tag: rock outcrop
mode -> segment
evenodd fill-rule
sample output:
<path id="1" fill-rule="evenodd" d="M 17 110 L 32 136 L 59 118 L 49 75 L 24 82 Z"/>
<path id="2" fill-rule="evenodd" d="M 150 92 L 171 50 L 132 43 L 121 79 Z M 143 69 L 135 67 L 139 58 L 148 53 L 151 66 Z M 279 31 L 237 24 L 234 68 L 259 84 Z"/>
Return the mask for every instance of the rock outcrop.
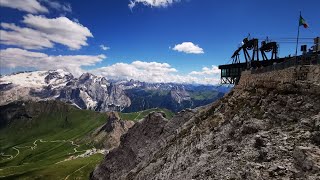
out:
<path id="1" fill-rule="evenodd" d="M 119 146 L 120 142 L 120 137 L 127 132 L 129 128 L 131 128 L 134 124 L 134 122 L 132 121 L 125 120 L 121 120 L 117 112 L 106 112 L 108 119 L 104 125 L 103 125 L 93 132 L 90 138 L 94 140 L 96 144 L 100 144 L 104 147 L 103 148 L 109 151 Z"/>
<path id="2" fill-rule="evenodd" d="M 153 153 L 158 151 L 166 142 L 167 138 L 174 138 L 173 134 L 175 133 L 178 127 L 185 123 L 185 121 L 195 114 L 191 111 L 187 113 L 182 113 L 178 115 L 173 119 L 169 121 L 165 118 L 165 114 L 158 112 L 154 112 L 150 114 L 145 118 L 142 121 L 138 122 L 123 136 L 121 138 L 120 146 L 109 153 L 105 158 L 103 163 L 96 169 L 94 173 L 93 178 L 99 177 L 103 179 L 113 179 L 124 178 L 127 173 L 146 160 L 152 158 Z"/>
<path id="3" fill-rule="evenodd" d="M 287 78 L 293 73 L 299 73 L 300 66 L 268 74 L 244 74 L 238 86 L 220 100 L 210 105 L 194 110 L 183 111 L 176 115 L 172 120 L 168 121 L 159 113 L 152 113 L 142 121 L 134 125 L 121 139 L 120 145 L 109 153 L 90 175 L 91 179 L 205 179 L 306 179 L 317 180 L 320 176 L 320 98 L 319 94 L 320 84 L 319 80 L 302 79 L 293 75 L 291 80 L 282 81 L 279 76 L 283 76 L 285 70 Z M 314 66 L 310 72 L 314 73 L 319 66 Z M 305 74 L 310 78 L 313 74 Z"/>

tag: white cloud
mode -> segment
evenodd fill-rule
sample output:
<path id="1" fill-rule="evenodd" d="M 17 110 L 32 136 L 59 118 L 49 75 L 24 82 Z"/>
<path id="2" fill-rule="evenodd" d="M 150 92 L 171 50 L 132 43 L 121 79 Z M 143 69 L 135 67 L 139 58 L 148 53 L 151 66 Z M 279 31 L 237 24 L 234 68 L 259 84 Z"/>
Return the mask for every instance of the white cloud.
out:
<path id="1" fill-rule="evenodd" d="M 35 13 L 33 14 L 40 13 L 47 13 L 49 12 L 47 8 L 46 7 L 41 5 L 37 0 L 1 0 L 0 6 L 12 8 L 17 9 L 21 11 L 24 11 L 30 13 Z"/>
<path id="2" fill-rule="evenodd" d="M 166 74 L 178 71 L 175 69 L 170 67 L 170 65 L 166 63 L 150 62 L 135 61 L 130 64 L 124 63 L 117 63 L 110 66 L 108 66 L 96 69 L 92 71 L 93 73 L 107 77 L 110 79 L 128 79 L 126 80 L 135 79 L 150 82 L 154 81 L 155 82 L 163 82 L 166 75 Z"/>
<path id="3" fill-rule="evenodd" d="M 172 49 L 176 51 L 183 52 L 189 54 L 202 54 L 204 53 L 203 49 L 199 47 L 200 46 L 194 44 L 191 42 L 183 42 L 183 43 L 175 45 L 174 49 L 173 47 Z"/>
<path id="4" fill-rule="evenodd" d="M 220 74 L 220 68 L 219 70 L 218 66 L 211 65 L 213 66 L 211 68 L 205 67 L 202 68 L 202 71 L 193 71 L 189 74 L 192 75 L 215 75 Z"/>
<path id="5" fill-rule="evenodd" d="M 50 19 L 43 16 L 26 15 L 28 16 L 24 16 L 24 20 L 23 21 L 26 25 L 46 34 L 48 38 L 52 41 L 68 46 L 71 49 L 80 49 L 82 45 L 83 46 L 89 45 L 86 43 L 88 37 L 93 37 L 93 36 L 90 31 L 87 27 L 85 27 L 79 23 L 71 21 L 71 20 L 65 17 L 61 17 Z"/>
<path id="6" fill-rule="evenodd" d="M 20 47 L 28 49 L 35 49 L 52 48 L 56 42 L 57 43 L 65 45 L 73 50 L 79 49 L 83 46 L 89 45 L 86 43 L 88 37 L 93 37 L 89 29 L 80 24 L 81 23 L 74 22 L 69 19 L 65 17 L 61 17 L 50 19 L 43 16 L 37 16 L 29 14 L 25 16 L 22 22 L 29 27 L 21 27 L 14 25 L 16 24 L 1 23 L 1 27 L 6 30 L 1 30 L 1 38 L 0 40 L 2 44 L 10 45 L 14 45 Z"/>
<path id="7" fill-rule="evenodd" d="M 102 43 L 99 47 L 103 50 L 105 51 L 110 49 L 111 48 L 104 45 Z"/>
<path id="8" fill-rule="evenodd" d="M 140 3 L 146 6 L 157 7 L 167 7 L 169 5 L 173 4 L 174 2 L 178 2 L 181 0 L 130 0 L 130 1 L 129 5 L 128 5 L 130 9 L 135 8 L 133 7 L 137 6 L 135 5 Z"/>
<path id="9" fill-rule="evenodd" d="M 5 23 L 1 23 L 1 27 L 6 30 L 0 30 L 1 38 L 0 37 L 0 42 L 3 44 L 10 45 L 14 45 L 28 49 L 34 49 L 51 48 L 53 47 L 53 43 L 45 36 L 45 34 L 39 31 L 33 29 L 27 28 L 23 28 L 19 27 L 14 24 Z"/>
<path id="10" fill-rule="evenodd" d="M 49 11 L 47 7 L 51 8 L 61 12 L 72 12 L 72 8 L 71 8 L 70 4 L 66 3 L 61 3 L 56 1 L 50 0 L 1 0 L 0 6 L 12 8 L 17 9 L 21 11 L 23 11 L 34 14 L 43 13 L 49 13 Z M 42 4 L 46 4 L 48 6 L 46 7 L 44 6 Z M 41 5 L 40 2 L 42 3 Z"/>
<path id="11" fill-rule="evenodd" d="M 42 2 L 46 3 L 49 7 L 58 11 L 66 12 L 71 13 L 72 11 L 71 5 L 67 3 L 63 3 L 63 4 L 56 1 L 50 0 L 39 0 Z"/>
<path id="12" fill-rule="evenodd" d="M 133 61 L 132 63 L 116 63 L 112 65 L 90 70 L 89 72 L 100 76 L 104 76 L 109 79 L 122 80 L 128 80 L 132 79 L 145 82 L 158 83 L 167 83 L 171 82 L 175 83 L 192 84 L 218 84 L 220 78 L 219 73 L 215 66 L 212 66 L 212 69 L 208 68 L 203 68 L 202 71 L 193 71 L 187 74 L 180 74 L 177 69 L 173 68 L 170 64 L 166 63 L 137 61 Z M 17 48 L 8 48 L 0 51 L 1 57 L 1 69 L 7 69 L 23 67 L 24 68 L 30 68 L 38 70 L 48 70 L 63 69 L 70 72 L 76 76 L 80 76 L 82 73 L 87 72 L 83 67 L 94 66 L 107 57 L 103 54 L 94 56 L 86 55 L 60 55 L 58 56 L 48 55 L 44 53 L 30 51 Z M 212 73 L 208 71 L 214 71 Z"/>
<path id="13" fill-rule="evenodd" d="M 122 80 L 124 79 L 127 80 L 133 79 L 145 82 L 162 83 L 174 82 L 174 83 L 197 84 L 215 84 L 219 83 L 219 78 L 216 74 L 204 75 L 194 75 L 192 72 L 186 75 L 182 74 L 179 74 L 177 69 L 173 68 L 170 64 L 166 63 L 136 61 L 129 64 L 127 63 L 118 63 L 108 66 L 92 70 L 90 72 L 100 76 L 104 76 L 109 79 Z"/>
<path id="14" fill-rule="evenodd" d="M 34 68 L 38 70 L 45 70 L 64 69 L 70 72 L 76 76 L 82 75 L 80 74 L 86 71 L 82 70 L 82 66 L 92 66 L 106 58 L 104 54 L 94 56 L 86 55 L 67 55 L 51 56 L 44 53 L 34 52 L 29 51 L 17 48 L 8 48 L 0 51 L 1 55 L 1 68 L 14 68 L 19 67 L 30 68 Z"/>

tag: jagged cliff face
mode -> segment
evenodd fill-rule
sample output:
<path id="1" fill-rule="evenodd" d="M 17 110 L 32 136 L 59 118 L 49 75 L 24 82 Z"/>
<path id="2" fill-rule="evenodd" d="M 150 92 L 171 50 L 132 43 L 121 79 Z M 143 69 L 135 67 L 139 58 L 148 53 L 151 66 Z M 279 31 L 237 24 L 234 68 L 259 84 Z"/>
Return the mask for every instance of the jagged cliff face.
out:
<path id="1" fill-rule="evenodd" d="M 183 88 L 185 87 L 177 87 L 173 88 L 170 92 L 170 94 L 172 98 L 173 99 L 177 102 L 180 103 L 184 101 L 191 101 L 191 99 L 190 94 Z"/>
<path id="2" fill-rule="evenodd" d="M 104 77 L 98 77 L 86 72 L 78 78 L 74 78 L 73 75 L 62 70 L 57 70 L 55 71 L 40 71 L 24 73 L 1 77 L 0 85 L 1 89 L 0 90 L 1 96 L 0 105 L 4 105 L 17 100 L 31 100 L 35 101 L 44 100 L 55 100 L 55 99 L 68 102 L 82 109 L 90 109 L 100 111 L 108 111 L 117 110 L 122 107 L 130 106 L 131 102 L 122 89 L 118 86 L 108 82 Z"/>
<path id="3" fill-rule="evenodd" d="M 312 66 L 304 78 L 300 77 L 300 67 L 264 74 L 248 74 L 244 73 L 238 86 L 223 98 L 215 103 L 195 110 L 188 110 L 181 112 L 169 121 L 159 113 L 152 113 L 142 121 L 134 125 L 121 139 L 120 146 L 107 154 L 104 160 L 91 174 L 91 179 L 235 179 L 318 179 L 320 175 L 320 85 L 319 73 L 320 66 Z"/>
<path id="4" fill-rule="evenodd" d="M 19 100 L 31 100 L 35 101 L 46 100 L 59 100 L 70 103 L 82 109 L 89 109 L 99 111 L 121 111 L 126 112 L 139 111 L 157 107 L 169 109 L 176 112 L 186 108 L 201 106 L 212 102 L 225 94 L 216 89 L 212 86 L 204 92 L 204 91 L 195 90 L 196 86 L 189 86 L 187 91 L 182 84 L 162 83 L 148 83 L 131 80 L 129 81 L 116 81 L 108 80 L 103 77 L 99 77 L 89 73 L 84 73 L 78 78 L 73 77 L 73 75 L 62 70 L 55 70 L 53 71 L 40 71 L 20 73 L 12 75 L 4 76 L 0 77 L 0 105 L 4 105 Z M 207 97 L 201 97 L 201 92 L 208 95 L 208 91 L 213 92 Z M 191 98 L 192 93 L 197 93 L 195 99 Z"/>
<path id="5" fill-rule="evenodd" d="M 103 77 L 98 77 L 93 75 L 89 73 L 85 73 L 80 76 L 78 80 L 74 80 L 61 90 L 60 94 L 57 99 L 65 101 L 70 101 L 78 106 L 83 109 L 90 109 L 100 111 L 107 111 L 118 110 L 122 107 L 126 107 L 132 105 L 130 100 L 122 89 L 112 83 L 110 83 Z"/>

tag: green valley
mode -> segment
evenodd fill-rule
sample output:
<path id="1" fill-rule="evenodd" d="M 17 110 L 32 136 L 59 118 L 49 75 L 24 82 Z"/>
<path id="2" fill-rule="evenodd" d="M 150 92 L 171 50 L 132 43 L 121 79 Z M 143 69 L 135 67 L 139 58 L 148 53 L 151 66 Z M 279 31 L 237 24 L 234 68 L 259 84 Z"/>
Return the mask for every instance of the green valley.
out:
<path id="1" fill-rule="evenodd" d="M 71 105 L 56 101 L 43 101 L 41 102 L 18 102 L 0 107 L 1 112 L 0 127 L 0 178 L 11 179 L 88 179 L 90 173 L 94 168 L 103 158 L 105 151 L 99 142 L 95 141 L 92 133 L 105 124 L 108 120 L 108 113 L 104 113 L 87 110 L 81 110 Z M 167 110 L 155 109 L 151 109 L 140 112 L 130 113 L 120 113 L 121 119 L 137 121 L 153 111 L 164 111 L 169 119 L 174 114 Z"/>

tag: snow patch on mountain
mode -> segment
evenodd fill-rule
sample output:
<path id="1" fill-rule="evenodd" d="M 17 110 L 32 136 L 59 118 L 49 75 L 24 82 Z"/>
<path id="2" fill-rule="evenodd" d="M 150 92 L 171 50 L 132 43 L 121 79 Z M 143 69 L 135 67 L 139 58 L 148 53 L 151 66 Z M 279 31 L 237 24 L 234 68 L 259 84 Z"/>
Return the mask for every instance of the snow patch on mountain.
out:
<path id="1" fill-rule="evenodd" d="M 46 85 L 44 78 L 47 74 L 49 72 L 45 71 L 37 71 L 35 72 L 21 73 L 13 75 L 9 75 L 1 77 L 0 84 L 12 84 L 10 83 L 24 87 L 38 87 Z"/>

